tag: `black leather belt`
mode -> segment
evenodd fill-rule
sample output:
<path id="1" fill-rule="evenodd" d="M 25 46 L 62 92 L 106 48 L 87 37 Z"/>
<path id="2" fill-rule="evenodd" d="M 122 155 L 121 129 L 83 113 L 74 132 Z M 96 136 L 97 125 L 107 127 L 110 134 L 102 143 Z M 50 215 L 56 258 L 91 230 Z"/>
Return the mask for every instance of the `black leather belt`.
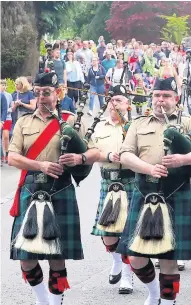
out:
<path id="1" fill-rule="evenodd" d="M 113 181 L 121 179 L 129 178 L 133 178 L 135 175 L 136 174 L 132 171 L 127 169 L 121 170 L 110 169 L 106 169 L 102 168 L 101 171 L 101 176 L 102 178 L 108 180 L 106 179 Z"/>
<path id="2" fill-rule="evenodd" d="M 35 172 L 29 171 L 25 179 L 24 185 L 25 184 L 40 184 L 53 183 L 54 179 L 54 178 L 50 176 L 45 174 L 42 172 Z M 66 184 L 70 184 L 71 182 L 71 177 L 69 173 L 64 173 L 63 175 L 58 178 L 59 182 L 59 184 L 62 183 Z"/>

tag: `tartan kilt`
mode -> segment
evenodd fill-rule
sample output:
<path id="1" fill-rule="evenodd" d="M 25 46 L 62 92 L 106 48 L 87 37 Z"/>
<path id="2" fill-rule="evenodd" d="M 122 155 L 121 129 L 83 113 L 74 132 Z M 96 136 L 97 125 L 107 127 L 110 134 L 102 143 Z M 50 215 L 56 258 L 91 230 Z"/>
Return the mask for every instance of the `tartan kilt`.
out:
<path id="1" fill-rule="evenodd" d="M 70 184 L 52 196 L 52 202 L 57 223 L 60 233 L 61 254 L 57 255 L 34 254 L 26 251 L 14 248 L 13 245 L 16 237 L 20 229 L 27 209 L 30 203 L 31 195 L 28 190 L 33 194 L 35 192 L 39 190 L 43 190 L 49 192 L 52 186 L 52 183 L 47 183 L 40 186 L 36 184 L 26 184 L 22 187 L 20 195 L 20 216 L 15 217 L 12 229 L 11 242 L 11 251 L 10 258 L 14 260 L 44 260 L 55 259 L 53 260 L 69 259 L 78 260 L 83 259 L 83 251 L 81 242 L 80 223 L 79 212 L 77 203 L 76 198 L 74 186 Z"/>
<path id="2" fill-rule="evenodd" d="M 96 215 L 95 221 L 91 234 L 97 236 L 106 236 L 117 237 L 121 236 L 121 233 L 106 232 L 98 229 L 97 226 L 97 224 L 103 209 L 104 201 L 107 195 L 108 191 L 108 187 L 111 183 L 115 182 L 114 181 L 107 179 L 102 179 L 101 182 L 100 198 Z M 132 178 L 126 178 L 119 181 L 120 182 L 123 184 L 124 184 L 125 190 L 127 193 L 129 204 L 130 205 L 132 195 L 134 186 L 135 179 L 134 177 Z"/>
<path id="3" fill-rule="evenodd" d="M 175 238 L 176 245 L 174 250 L 163 254 L 150 256 L 149 257 L 154 258 L 164 259 L 171 260 L 191 260 L 191 187 L 189 182 L 184 187 L 179 190 L 169 197 L 166 201 L 168 203 L 172 221 Z M 148 257 L 147 255 L 143 255 L 132 251 L 128 249 L 128 245 L 133 236 L 139 216 L 141 210 L 143 206 L 144 198 L 142 197 L 151 192 L 156 191 L 151 188 L 152 183 L 148 183 L 147 186 L 141 194 L 139 190 L 136 187 L 133 192 L 132 199 L 128 216 L 124 230 L 116 252 L 120 253 L 124 255 L 144 257 Z"/>

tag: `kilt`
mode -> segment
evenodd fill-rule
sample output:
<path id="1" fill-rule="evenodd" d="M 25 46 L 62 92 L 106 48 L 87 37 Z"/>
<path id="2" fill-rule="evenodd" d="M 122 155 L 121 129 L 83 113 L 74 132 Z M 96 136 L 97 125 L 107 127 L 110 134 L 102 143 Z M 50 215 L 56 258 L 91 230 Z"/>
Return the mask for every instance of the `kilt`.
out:
<path id="1" fill-rule="evenodd" d="M 52 255 L 36 254 L 17 249 L 13 247 L 14 241 L 21 227 L 27 208 L 30 203 L 31 191 L 32 195 L 35 191 L 42 190 L 49 192 L 52 186 L 52 181 L 51 183 L 47 183 L 42 185 L 36 184 L 26 184 L 22 187 L 20 195 L 20 216 L 15 217 L 12 229 L 11 242 L 11 253 L 10 258 L 14 260 L 44 260 L 55 259 L 53 260 L 69 259 L 78 260 L 83 259 L 83 253 L 81 241 L 80 226 L 79 212 L 75 194 L 75 190 L 73 185 L 69 183 L 66 187 L 62 186 L 62 190 L 57 192 L 52 197 L 52 202 L 55 214 L 56 221 L 59 229 L 60 233 L 61 254 L 57 255 Z"/>
<path id="2" fill-rule="evenodd" d="M 155 258 L 171 260 L 191 260 L 191 187 L 189 181 L 188 181 L 177 191 L 169 197 L 166 201 L 169 205 L 175 238 L 176 245 L 174 250 L 163 254 L 150 256 L 151 258 Z M 147 183 L 144 189 L 141 189 L 141 194 L 139 186 L 135 188 L 133 192 L 132 199 L 128 216 L 124 230 L 116 252 L 120 253 L 124 255 L 144 257 L 148 257 L 148 255 L 143 255 L 132 251 L 127 248 L 135 230 L 141 209 L 142 209 L 144 200 L 143 195 L 146 195 L 151 192 L 158 192 L 157 188 L 157 184 L 151 183 Z M 176 190 L 176 187 L 172 189 Z"/>
<path id="3" fill-rule="evenodd" d="M 118 237 L 122 235 L 120 233 L 106 232 L 98 229 L 97 226 L 98 221 L 102 212 L 103 207 L 105 198 L 106 198 L 108 191 L 108 186 L 114 181 L 103 179 L 102 178 L 101 183 L 100 198 L 97 211 L 94 225 L 91 233 L 92 235 L 101 236 L 105 236 Z M 133 177 L 131 178 L 126 178 L 121 180 L 120 182 L 125 185 L 125 190 L 127 193 L 129 204 L 130 204 L 133 191 L 135 178 Z"/>

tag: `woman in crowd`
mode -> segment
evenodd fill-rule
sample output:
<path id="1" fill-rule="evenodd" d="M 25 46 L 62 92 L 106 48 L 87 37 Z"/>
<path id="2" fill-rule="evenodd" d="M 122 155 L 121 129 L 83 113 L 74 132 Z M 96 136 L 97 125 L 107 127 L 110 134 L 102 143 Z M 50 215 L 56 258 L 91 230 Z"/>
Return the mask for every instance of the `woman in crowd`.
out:
<path id="1" fill-rule="evenodd" d="M 77 103 L 79 95 L 79 90 L 75 90 L 77 89 L 81 89 L 82 87 L 82 83 L 84 83 L 84 74 L 83 74 L 81 66 L 79 62 L 75 60 L 73 51 L 72 50 L 68 50 L 67 54 L 67 58 L 68 60 L 66 63 L 67 81 L 67 86 L 69 87 L 68 92 L 68 96 Z"/>
<path id="2" fill-rule="evenodd" d="M 178 67 L 179 65 L 182 60 L 182 56 L 179 52 L 179 47 L 176 45 L 175 45 L 172 50 L 169 56 L 169 58 L 172 64 L 178 73 Z"/>
<path id="3" fill-rule="evenodd" d="M 15 83 L 16 87 L 16 91 L 13 94 L 13 99 L 14 103 L 12 108 L 12 112 L 14 112 L 15 118 L 16 119 L 17 119 L 26 113 L 34 112 L 36 108 L 36 100 L 34 95 L 32 91 L 32 87 L 29 83 L 26 77 L 20 77 L 16 79 Z"/>
<path id="4" fill-rule="evenodd" d="M 99 94 L 104 94 L 104 83 L 106 72 L 103 66 L 98 63 L 98 59 L 97 57 L 93 57 L 92 62 L 92 66 L 89 70 L 88 74 L 87 81 L 90 85 L 90 90 L 91 92 L 95 92 Z M 95 96 L 94 94 L 90 94 L 90 99 L 88 115 L 92 116 L 93 112 L 94 102 Z M 101 108 L 104 102 L 104 100 L 103 96 L 98 96 L 100 107 Z"/>
<path id="5" fill-rule="evenodd" d="M 143 66 L 142 68 L 143 72 L 147 74 L 147 77 L 154 76 L 155 74 L 156 62 L 156 58 L 153 57 L 153 51 L 150 47 L 145 53 L 143 57 Z"/>
<path id="6" fill-rule="evenodd" d="M 116 47 L 115 48 L 115 52 L 118 53 L 123 53 L 124 51 L 123 41 L 121 40 L 117 40 Z"/>
<path id="7" fill-rule="evenodd" d="M 111 55 L 111 57 L 117 59 L 117 57 L 113 46 L 112 43 L 108 43 L 106 46 L 106 50 L 104 52 L 103 57 L 105 60 L 106 53 L 109 51 Z"/>
<path id="8" fill-rule="evenodd" d="M 0 90 L 4 95 L 6 99 L 7 103 L 7 116 L 2 128 L 2 140 L 3 154 L 2 161 L 5 163 L 9 162 L 8 161 L 8 149 L 10 136 L 10 132 L 12 127 L 12 119 L 11 115 L 12 109 L 13 104 L 12 95 L 6 91 L 7 86 L 7 82 L 6 79 L 4 80 L 0 80 Z"/>

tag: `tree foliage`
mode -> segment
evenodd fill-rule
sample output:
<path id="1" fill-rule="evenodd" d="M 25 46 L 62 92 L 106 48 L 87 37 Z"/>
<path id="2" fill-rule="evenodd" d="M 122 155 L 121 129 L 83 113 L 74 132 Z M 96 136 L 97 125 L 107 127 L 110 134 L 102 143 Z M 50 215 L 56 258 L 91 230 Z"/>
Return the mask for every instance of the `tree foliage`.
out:
<path id="1" fill-rule="evenodd" d="M 93 39 L 95 42 L 101 34 L 107 39 L 109 39 L 109 33 L 105 29 L 105 22 L 110 16 L 110 9 L 112 2 L 106 1 L 101 2 L 85 1 L 80 1 L 78 2 L 73 2 L 73 6 L 67 10 L 67 14 L 64 17 L 62 21 L 62 25 L 58 35 L 56 36 L 59 38 L 72 38 L 79 35 L 82 39 Z"/>
<path id="2" fill-rule="evenodd" d="M 133 1 L 113 1 L 111 8 L 111 17 L 106 23 L 106 30 L 108 30 L 113 38 L 118 39 L 122 39 L 127 40 L 133 37 L 146 43 L 155 42 L 160 42 L 160 29 L 164 26 L 165 22 L 159 15 L 171 15 L 174 13 L 181 15 L 189 14 L 191 10 L 190 2 L 181 1 L 181 6 L 179 2 L 172 2 L 160 1 L 156 2 L 152 1 L 147 2 Z"/>
<path id="3" fill-rule="evenodd" d="M 45 33 L 54 34 L 57 32 L 61 25 L 63 17 L 69 7 L 72 7 L 72 2 L 66 1 L 3 1 L 1 5 L 1 73 L 3 78 L 11 77 L 13 79 L 21 75 L 33 75 L 37 72 L 41 38 Z"/>
<path id="4" fill-rule="evenodd" d="M 167 21 L 167 23 L 165 27 L 161 30 L 162 38 L 168 41 L 173 42 L 179 45 L 180 45 L 183 39 L 188 33 L 189 32 L 188 19 L 191 17 L 188 15 L 179 17 L 178 18 L 176 14 L 171 15 L 173 16 L 169 16 L 161 15 L 160 17 L 165 20 Z"/>

